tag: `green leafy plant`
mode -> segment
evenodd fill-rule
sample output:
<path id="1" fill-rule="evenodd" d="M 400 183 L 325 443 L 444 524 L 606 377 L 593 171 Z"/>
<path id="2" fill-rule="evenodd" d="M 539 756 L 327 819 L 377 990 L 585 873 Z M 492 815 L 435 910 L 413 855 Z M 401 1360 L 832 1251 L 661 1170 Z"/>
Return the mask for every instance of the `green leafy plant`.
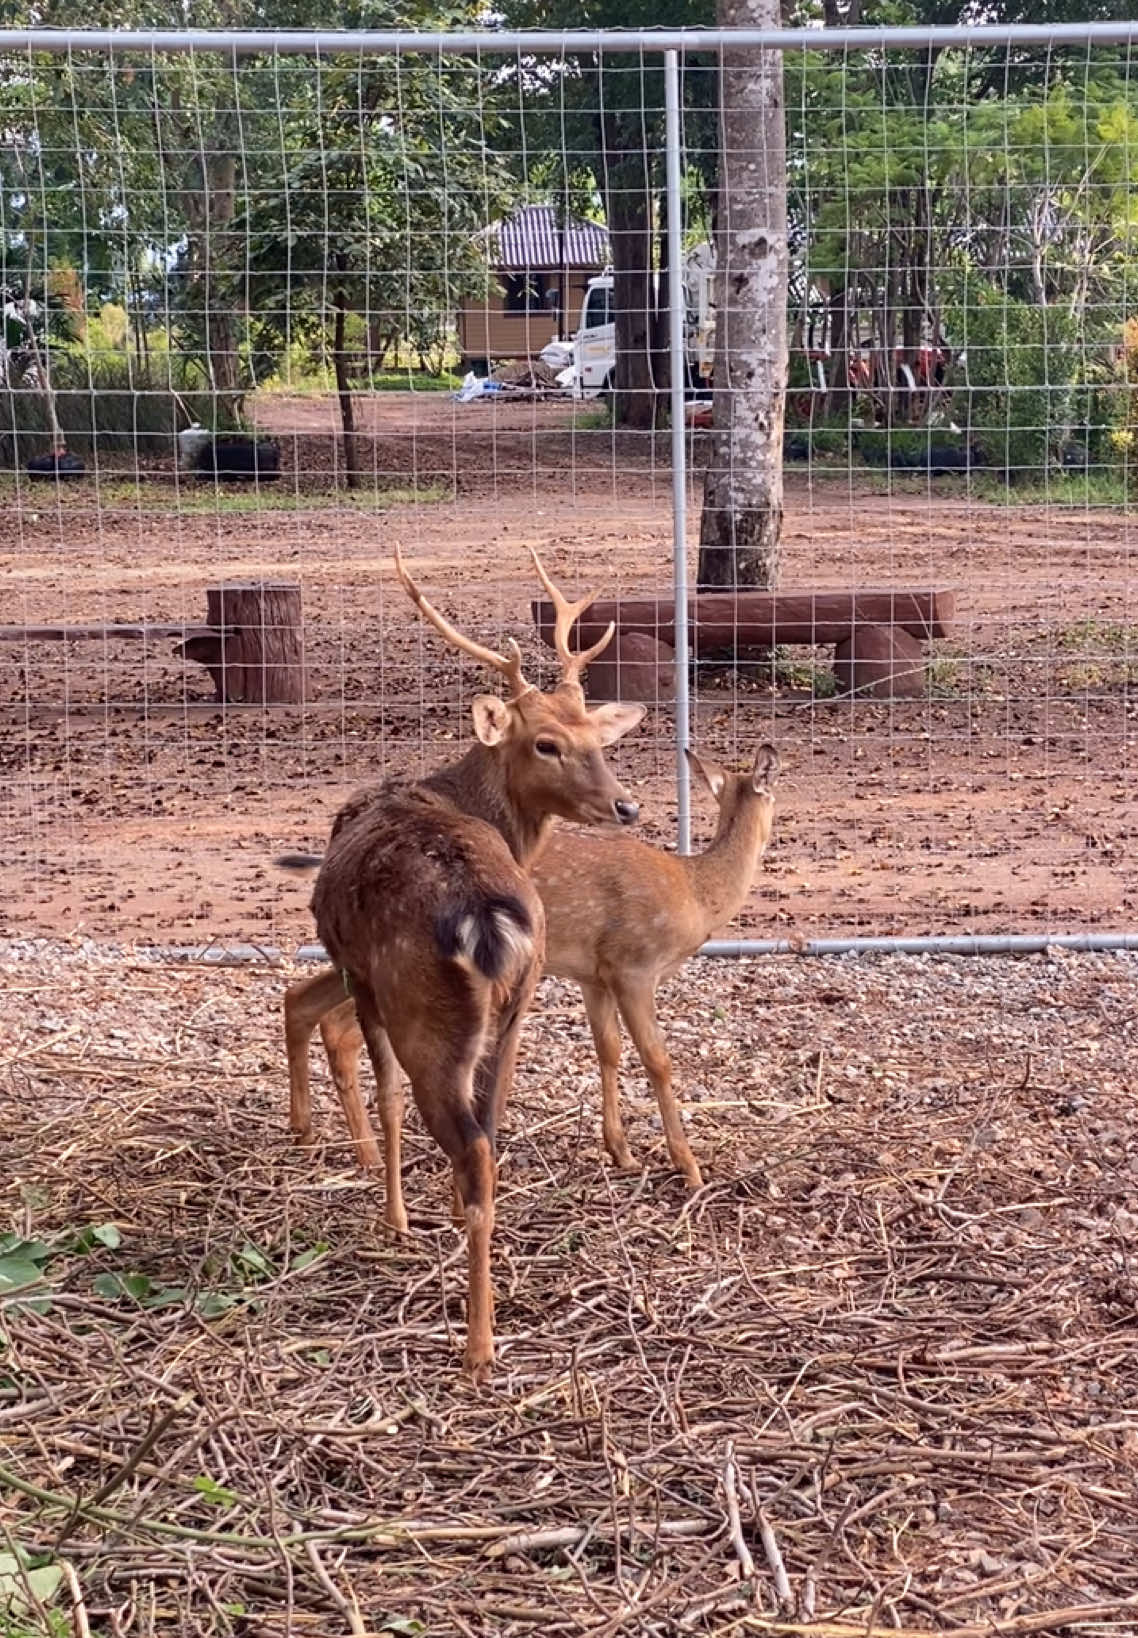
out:
<path id="1" fill-rule="evenodd" d="M 62 1570 L 45 1558 L 32 1556 L 15 1544 L 10 1550 L 0 1551 L 0 1634 L 5 1638 L 23 1638 L 23 1632 L 42 1631 L 42 1627 L 23 1627 L 17 1624 L 37 1610 L 35 1605 L 48 1606 L 55 1597 L 63 1579 Z M 54 1616 L 63 1612 L 48 1611 L 54 1622 Z"/>
<path id="2" fill-rule="evenodd" d="M 46 1241 L 25 1239 L 13 1233 L 0 1236 L 0 1295 L 34 1284 L 43 1277 L 44 1267 L 51 1254 L 51 1247 Z"/>
<path id="3" fill-rule="evenodd" d="M 236 1493 L 207 1475 L 196 1475 L 192 1482 L 193 1489 L 205 1500 L 215 1507 L 228 1508 L 237 1504 L 240 1499 Z"/>
<path id="4" fill-rule="evenodd" d="M 952 333 L 965 351 L 964 382 L 953 390 L 952 419 L 983 449 L 987 464 L 1004 473 L 1010 484 L 1032 480 L 1049 466 L 1057 431 L 1069 425 L 1079 354 L 1076 324 L 1068 310 L 1034 305 L 1014 298 L 970 270 L 960 278 L 946 317 Z"/>

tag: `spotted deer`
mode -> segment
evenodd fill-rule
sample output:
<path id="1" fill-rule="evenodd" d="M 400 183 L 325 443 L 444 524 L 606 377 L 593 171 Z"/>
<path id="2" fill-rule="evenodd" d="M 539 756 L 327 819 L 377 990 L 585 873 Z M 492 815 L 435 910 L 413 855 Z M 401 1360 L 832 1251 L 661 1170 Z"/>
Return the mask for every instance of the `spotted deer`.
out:
<path id="1" fill-rule="evenodd" d="M 675 973 L 712 933 L 733 919 L 750 893 L 757 868 L 771 836 L 779 761 L 774 747 L 763 744 L 749 772 L 732 772 L 688 752 L 690 764 L 714 796 L 719 808 L 716 835 L 703 854 L 678 857 L 632 839 L 553 832 L 531 867 L 531 878 L 544 908 L 546 932 L 545 971 L 581 985 L 601 1072 L 604 1147 L 621 1170 L 635 1166 L 621 1121 L 618 1078 L 621 1049 L 618 1017 L 624 1021 L 656 1095 L 671 1161 L 693 1190 L 702 1184 L 701 1171 L 687 1140 L 673 1090 L 671 1061 L 656 1015 L 656 993 L 661 980 Z M 284 996 L 290 1083 L 290 1123 L 300 1142 L 312 1141 L 307 1045 L 318 1021 L 333 1078 L 362 1165 L 378 1168 L 379 1154 L 356 1078 L 362 1034 L 352 1000 L 346 998 L 338 972 L 323 971 L 292 986 Z M 391 1153 L 386 1151 L 389 1190 Z"/>
<path id="2" fill-rule="evenodd" d="M 385 1152 L 386 1222 L 397 1232 L 408 1228 L 401 1183 L 402 1088 L 397 1069 L 405 1071 L 426 1126 L 450 1159 L 468 1247 L 467 1372 L 481 1379 L 493 1361 L 493 1300 L 489 1262 L 496 1189 L 495 1132 L 513 1074 L 520 1026 L 540 973 L 544 942 L 544 911 L 526 870 L 555 815 L 587 824 L 633 824 L 639 811 L 604 761 L 603 750 L 640 721 L 644 707 L 609 704 L 586 708 L 580 673 L 611 638 L 612 628 L 590 650 L 575 654 L 568 644 L 573 625 L 592 600 L 566 601 L 532 553 L 539 578 L 556 608 L 555 644 L 563 675 L 552 693 L 542 693 L 523 676 L 521 652 L 511 638 L 505 656 L 462 635 L 424 597 L 395 551 L 396 573 L 420 612 L 450 644 L 506 678 L 508 698 L 482 695 L 471 702 L 476 742 L 463 758 L 416 782 L 394 780 L 349 802 L 338 814 L 323 860 L 291 855 L 280 862 L 296 868 L 319 863 L 312 899 L 318 934 L 334 966 L 341 1000 L 347 989 L 374 1071 Z"/>

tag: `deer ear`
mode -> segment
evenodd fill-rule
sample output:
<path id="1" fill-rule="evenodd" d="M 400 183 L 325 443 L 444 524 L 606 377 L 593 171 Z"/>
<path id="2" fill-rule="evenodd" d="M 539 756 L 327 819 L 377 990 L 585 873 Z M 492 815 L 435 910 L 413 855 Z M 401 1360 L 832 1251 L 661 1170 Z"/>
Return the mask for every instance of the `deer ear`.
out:
<path id="1" fill-rule="evenodd" d="M 475 732 L 479 741 L 485 745 L 492 746 L 499 744 L 507 737 L 511 723 L 511 712 L 506 702 L 495 696 L 483 695 L 474 697 L 472 704 L 472 714 Z"/>
<path id="2" fill-rule="evenodd" d="M 780 767 L 779 755 L 773 745 L 765 743 L 757 750 L 752 775 L 752 786 L 756 792 L 763 790 L 772 791 L 777 783 Z"/>
<path id="3" fill-rule="evenodd" d="M 718 801 L 724 791 L 727 780 L 726 770 L 714 762 L 701 760 L 697 754 L 689 748 L 684 751 L 690 766 L 702 780 L 713 796 Z"/>
<path id="4" fill-rule="evenodd" d="M 646 714 L 646 706 L 609 703 L 598 706 L 589 712 L 590 721 L 599 733 L 602 746 L 608 747 L 641 722 Z"/>

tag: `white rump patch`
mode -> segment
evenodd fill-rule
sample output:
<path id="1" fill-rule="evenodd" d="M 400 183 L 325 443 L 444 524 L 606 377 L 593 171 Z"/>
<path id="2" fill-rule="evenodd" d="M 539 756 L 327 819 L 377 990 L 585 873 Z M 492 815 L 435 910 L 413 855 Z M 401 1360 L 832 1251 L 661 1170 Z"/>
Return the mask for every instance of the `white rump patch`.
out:
<path id="1" fill-rule="evenodd" d="M 503 910 L 496 910 L 493 914 L 494 923 L 509 953 L 511 966 L 518 967 L 527 964 L 533 958 L 533 940 L 531 935 L 522 929 L 510 914 Z"/>

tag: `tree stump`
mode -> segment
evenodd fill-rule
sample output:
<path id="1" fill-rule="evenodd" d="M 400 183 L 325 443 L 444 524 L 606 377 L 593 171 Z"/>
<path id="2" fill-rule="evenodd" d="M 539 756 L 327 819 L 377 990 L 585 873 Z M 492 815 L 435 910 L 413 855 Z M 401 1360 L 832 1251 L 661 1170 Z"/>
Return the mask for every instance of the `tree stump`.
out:
<path id="1" fill-rule="evenodd" d="M 207 587 L 207 624 L 218 629 L 216 635 L 190 637 L 179 650 L 187 658 L 203 664 L 213 679 L 217 700 L 226 703 L 302 703 L 305 693 L 301 620 L 301 587 L 294 582 L 246 582 Z"/>

